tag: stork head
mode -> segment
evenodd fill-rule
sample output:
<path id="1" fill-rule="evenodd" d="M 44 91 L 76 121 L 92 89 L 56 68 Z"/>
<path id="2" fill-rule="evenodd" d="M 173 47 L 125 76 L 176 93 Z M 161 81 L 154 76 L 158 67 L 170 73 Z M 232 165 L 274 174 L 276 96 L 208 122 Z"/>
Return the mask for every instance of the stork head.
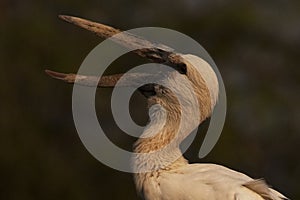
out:
<path id="1" fill-rule="evenodd" d="M 219 88 L 217 76 L 211 66 L 204 60 L 197 56 L 188 54 L 186 55 L 180 55 L 184 64 L 179 70 L 173 70 L 167 74 L 159 75 L 158 76 L 162 85 L 158 84 L 147 84 L 139 88 L 139 90 L 148 100 L 149 107 L 155 104 L 161 105 L 176 121 L 179 117 L 183 110 L 184 111 L 189 114 L 191 118 L 197 114 L 196 111 L 200 114 L 198 123 L 210 116 L 218 98 Z"/>

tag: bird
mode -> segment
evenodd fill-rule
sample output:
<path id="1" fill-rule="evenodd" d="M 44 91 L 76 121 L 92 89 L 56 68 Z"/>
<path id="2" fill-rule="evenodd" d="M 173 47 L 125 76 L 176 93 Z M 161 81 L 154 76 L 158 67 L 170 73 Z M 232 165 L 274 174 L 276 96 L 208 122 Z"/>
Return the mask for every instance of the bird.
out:
<path id="1" fill-rule="evenodd" d="M 148 200 L 283 200 L 288 198 L 272 188 L 262 179 L 253 179 L 247 175 L 218 164 L 206 163 L 199 163 L 189 164 L 188 160 L 182 155 L 179 145 L 190 133 L 196 127 L 211 116 L 218 99 L 219 88 L 218 79 L 214 71 L 206 61 L 195 55 L 178 53 L 165 45 L 151 42 L 143 38 L 130 34 L 125 33 L 113 41 L 127 48 L 134 49 L 134 53 L 153 62 L 166 64 L 175 70 L 160 77 L 165 85 L 153 84 L 148 84 L 140 87 L 138 91 L 146 97 L 149 109 L 151 107 L 150 119 L 141 136 L 132 147 L 136 155 L 132 160 L 133 166 L 138 173 L 133 174 L 137 192 L 141 199 Z M 89 86 L 94 85 L 101 87 L 114 87 L 121 78 L 122 74 L 102 76 L 99 83 L 97 77 L 70 73 L 62 73 L 46 69 L 46 73 L 52 77 L 69 83 Z M 103 38 L 108 38 L 122 32 L 110 26 L 77 17 L 60 15 L 61 19 L 90 31 Z M 141 74 L 135 74 L 128 77 L 124 84 L 129 86 L 134 84 L 145 77 Z M 179 132 L 181 116 L 183 112 L 188 113 L 190 118 Z M 182 95 L 183 107 L 170 88 L 174 87 Z M 194 95 L 198 103 L 197 108 L 190 101 L 190 95 Z M 188 89 L 185 81 L 189 82 L 193 88 L 194 94 Z M 200 117 L 193 117 L 198 113 Z M 162 120 L 163 116 L 167 120 Z"/>

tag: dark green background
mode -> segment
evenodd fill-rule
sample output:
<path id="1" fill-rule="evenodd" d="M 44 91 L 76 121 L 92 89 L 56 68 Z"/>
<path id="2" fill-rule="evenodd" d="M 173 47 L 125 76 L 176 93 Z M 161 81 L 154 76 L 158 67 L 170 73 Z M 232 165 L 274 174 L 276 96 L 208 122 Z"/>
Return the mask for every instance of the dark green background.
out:
<path id="1" fill-rule="evenodd" d="M 223 77 L 228 97 L 228 109 L 225 127 L 220 139 L 212 152 L 201 161 L 196 157 L 206 128 L 200 127 L 198 139 L 185 155 L 193 162 L 212 162 L 221 164 L 246 173 L 255 178 L 263 177 L 274 187 L 293 199 L 300 199 L 299 121 L 300 117 L 299 94 L 300 70 L 300 2 L 287 0 L 257 1 L 250 0 L 246 1 L 233 0 L 223 1 L 198 0 L 175 1 L 124 0 L 114 1 L 87 1 L 56 0 L 52 1 L 16 0 L 0 2 L 0 96 L 0 199 L 137 199 L 131 175 L 113 170 L 103 165 L 92 157 L 83 146 L 76 132 L 72 118 L 71 102 L 72 86 L 51 79 L 43 73 L 46 68 L 67 72 L 76 72 L 85 57 L 101 40 L 92 34 L 59 20 L 57 14 L 69 14 L 83 17 L 125 29 L 148 26 L 155 26 L 173 29 L 187 34 L 202 44 L 214 59 Z M 116 128 L 111 116 L 109 97 L 112 89 L 100 89 L 97 95 L 97 109 L 105 118 L 100 120 L 111 139 L 124 148 L 129 149 L 134 140 L 125 136 Z M 141 125 L 147 121 L 145 101 L 141 95 L 136 94 L 131 105 L 133 118 Z M 127 55 L 118 60 L 108 72 L 121 72 L 143 61 L 134 55 Z"/>

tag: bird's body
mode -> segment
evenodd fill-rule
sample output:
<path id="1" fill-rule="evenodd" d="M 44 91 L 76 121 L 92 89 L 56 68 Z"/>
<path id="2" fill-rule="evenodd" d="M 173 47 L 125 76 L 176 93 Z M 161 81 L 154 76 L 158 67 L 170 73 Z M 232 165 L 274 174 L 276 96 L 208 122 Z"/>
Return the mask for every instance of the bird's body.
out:
<path id="1" fill-rule="evenodd" d="M 246 175 L 216 164 L 191 164 L 183 157 L 179 147 L 180 143 L 201 123 L 210 116 L 217 101 L 219 89 L 217 76 L 207 62 L 197 56 L 180 54 L 175 52 L 166 50 L 165 46 L 162 47 L 127 33 L 115 38 L 116 42 L 126 47 L 135 49 L 135 53 L 156 62 L 169 64 L 175 70 L 159 76 L 161 85 L 153 84 L 144 88 L 140 88 L 140 92 L 146 95 L 150 111 L 150 120 L 143 133 L 134 146 L 134 155 L 132 159 L 132 164 L 135 172 L 134 177 L 137 190 L 141 197 L 146 200 L 282 200 L 287 198 L 271 188 L 262 180 L 254 180 Z M 114 28 L 75 17 L 61 16 L 62 19 L 91 31 L 102 37 L 109 37 L 120 32 Z M 77 83 L 85 85 L 89 85 L 97 79 L 85 76 L 47 71 L 50 76 L 72 83 Z M 110 87 L 116 84 L 121 75 L 101 77 L 97 86 L 102 87 Z M 144 77 L 136 73 L 125 85 L 127 86 Z"/>
<path id="2" fill-rule="evenodd" d="M 278 200 L 285 199 L 284 196 L 273 190 L 268 187 L 263 180 L 254 180 L 246 175 L 222 166 L 213 164 L 195 164 L 181 163 L 183 165 L 172 168 L 144 174 L 138 174 L 135 179 L 138 184 L 138 189 L 143 199 L 150 200 L 208 200 Z"/>

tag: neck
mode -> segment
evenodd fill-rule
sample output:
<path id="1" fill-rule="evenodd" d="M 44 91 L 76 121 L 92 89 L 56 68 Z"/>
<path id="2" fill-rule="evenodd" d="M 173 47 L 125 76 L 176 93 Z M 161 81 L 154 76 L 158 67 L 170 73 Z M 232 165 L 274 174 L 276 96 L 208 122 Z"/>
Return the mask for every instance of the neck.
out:
<path id="1" fill-rule="evenodd" d="M 184 166 L 188 164 L 187 160 L 183 157 L 179 147 L 181 141 L 193 131 L 197 127 L 199 123 L 205 119 L 205 115 L 201 114 L 200 119 L 195 112 L 198 108 L 193 106 L 187 105 L 182 107 L 183 109 L 176 104 L 163 105 L 161 102 L 162 106 L 154 104 L 149 110 L 150 121 L 140 138 L 137 141 L 134 146 L 134 151 L 135 153 L 132 159 L 134 171 L 135 171 L 134 177 L 137 190 L 142 194 L 147 181 L 154 177 L 158 176 L 160 172 L 175 169 Z"/>
<path id="2" fill-rule="evenodd" d="M 137 172 L 134 176 L 136 187 L 138 192 L 142 193 L 144 185 L 149 177 L 157 176 L 161 171 L 165 171 L 180 167 L 187 164 L 187 160 L 184 159 L 180 150 L 179 145 L 180 141 L 177 134 L 179 127 L 180 118 L 180 114 L 176 114 L 171 116 L 163 109 L 157 105 L 155 105 L 150 108 L 149 112 L 150 116 L 150 121 L 140 138 L 137 141 L 134 146 L 134 151 L 133 164 L 134 170 Z"/>
<path id="3" fill-rule="evenodd" d="M 180 166 L 184 165 L 188 162 L 183 158 L 182 153 L 179 148 L 179 145 L 184 138 L 198 125 L 199 121 L 196 124 L 192 119 L 186 120 L 190 123 L 181 123 L 182 119 L 181 120 L 182 115 L 180 111 L 177 112 L 176 108 L 173 107 L 171 110 L 167 111 L 162 107 L 157 104 L 151 107 L 149 111 L 150 117 L 150 122 L 146 127 L 143 133 L 134 146 L 135 155 L 133 158 L 133 166 L 137 172 L 143 173 L 163 170 L 170 169 Z"/>

